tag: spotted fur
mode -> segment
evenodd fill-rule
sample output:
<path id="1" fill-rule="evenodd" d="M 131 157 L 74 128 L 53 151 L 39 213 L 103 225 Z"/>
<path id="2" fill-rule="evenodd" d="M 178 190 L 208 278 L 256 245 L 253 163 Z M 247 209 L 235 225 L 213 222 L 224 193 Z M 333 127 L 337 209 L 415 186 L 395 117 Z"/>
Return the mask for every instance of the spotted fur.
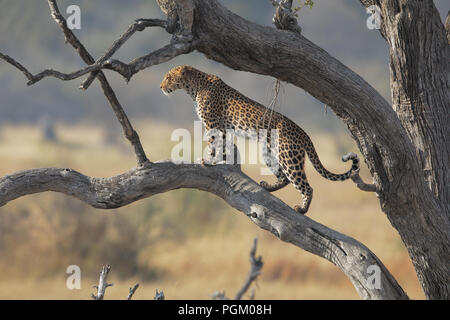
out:
<path id="1" fill-rule="evenodd" d="M 280 113 L 268 109 L 259 103 L 252 100 L 226 84 L 218 76 L 207 74 L 189 66 L 180 66 L 172 69 L 165 76 L 160 86 L 164 93 L 168 94 L 178 89 L 183 89 L 193 98 L 197 113 L 204 125 L 206 130 L 216 129 L 223 133 L 228 129 L 233 129 L 237 132 L 243 134 L 252 130 L 257 133 L 259 129 L 266 129 L 270 134 L 272 129 L 277 129 L 278 137 L 278 148 L 265 148 L 263 156 L 266 163 L 272 170 L 278 180 L 273 184 L 262 181 L 260 185 L 270 192 L 278 190 L 291 183 L 301 192 L 303 199 L 302 205 L 296 206 L 296 210 L 303 214 L 307 212 L 311 202 L 313 191 L 307 180 L 304 168 L 305 154 L 307 155 L 314 167 L 324 178 L 335 181 L 341 181 L 349 179 L 353 172 L 359 172 L 359 160 L 356 154 L 350 152 L 342 161 L 352 160 L 352 166 L 346 173 L 336 174 L 329 172 L 321 163 L 310 138 L 298 125 Z M 271 141 L 269 133 L 267 142 Z M 211 148 L 210 152 L 216 152 Z"/>

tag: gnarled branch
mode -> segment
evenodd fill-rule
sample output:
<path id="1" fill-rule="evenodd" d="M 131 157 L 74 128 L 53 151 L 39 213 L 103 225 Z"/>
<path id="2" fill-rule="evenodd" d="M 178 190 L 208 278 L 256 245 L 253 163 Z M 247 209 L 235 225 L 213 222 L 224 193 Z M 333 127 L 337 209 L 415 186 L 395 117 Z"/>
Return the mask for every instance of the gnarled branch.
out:
<path id="1" fill-rule="evenodd" d="M 94 207 L 105 209 L 121 207 L 143 198 L 180 188 L 194 188 L 212 193 L 222 198 L 231 206 L 244 213 L 253 222 L 260 227 L 271 232 L 283 241 L 288 242 L 324 258 L 338 266 L 350 279 L 361 297 L 368 299 L 407 299 L 406 295 L 393 277 L 376 256 L 365 246 L 352 238 L 330 229 L 296 212 L 280 200 L 269 193 L 234 166 L 230 165 L 203 166 L 199 164 L 177 164 L 165 161 L 153 163 L 150 167 L 136 168 L 120 175 L 109 178 L 99 178 L 89 177 L 70 169 L 47 168 L 23 171 L 0 178 L 0 205 L 4 205 L 14 199 L 29 194 L 47 191 L 54 191 L 73 196 Z M 367 281 L 368 267 L 372 265 L 378 265 L 381 271 L 380 278 L 382 290 L 374 288 Z"/>

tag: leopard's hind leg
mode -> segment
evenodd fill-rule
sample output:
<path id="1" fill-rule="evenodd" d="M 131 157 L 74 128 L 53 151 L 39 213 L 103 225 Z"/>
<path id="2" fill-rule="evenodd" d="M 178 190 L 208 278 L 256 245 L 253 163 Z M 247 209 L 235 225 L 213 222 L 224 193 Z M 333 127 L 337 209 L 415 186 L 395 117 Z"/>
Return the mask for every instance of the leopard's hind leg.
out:
<path id="1" fill-rule="evenodd" d="M 264 189 L 270 192 L 274 192 L 288 185 L 290 181 L 283 172 L 279 164 L 279 160 L 274 153 L 274 151 L 269 148 L 266 143 L 263 147 L 262 156 L 267 166 L 272 172 L 276 176 L 277 180 L 275 183 L 271 184 L 265 181 L 261 181 L 260 184 Z"/>
<path id="2" fill-rule="evenodd" d="M 305 150 L 290 150 L 288 151 L 280 151 L 280 165 L 284 174 L 287 178 L 302 195 L 303 201 L 302 205 L 298 205 L 293 208 L 297 211 L 302 214 L 306 214 L 309 208 L 312 198 L 313 194 L 313 190 L 309 184 L 305 174 L 304 168 Z"/>
<path id="3" fill-rule="evenodd" d="M 300 205 L 296 205 L 293 209 L 302 214 L 306 214 L 309 208 L 312 198 L 313 194 L 313 190 L 311 186 L 308 183 L 306 178 L 305 180 L 303 180 L 299 187 L 295 184 L 294 183 L 295 188 L 301 192 L 303 198 L 303 202 L 301 206 Z"/>
<path id="4" fill-rule="evenodd" d="M 281 169 L 274 175 L 277 177 L 277 181 L 275 183 L 271 184 L 265 181 L 264 180 L 260 182 L 261 187 L 270 192 L 274 192 L 288 185 L 290 181 L 289 180 L 284 174 Z"/>

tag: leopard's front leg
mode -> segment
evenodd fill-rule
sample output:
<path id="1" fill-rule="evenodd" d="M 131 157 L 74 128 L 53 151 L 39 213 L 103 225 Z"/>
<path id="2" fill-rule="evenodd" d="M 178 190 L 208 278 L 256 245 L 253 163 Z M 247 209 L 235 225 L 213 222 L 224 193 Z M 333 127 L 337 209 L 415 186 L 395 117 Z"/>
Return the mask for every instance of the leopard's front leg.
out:
<path id="1" fill-rule="evenodd" d="M 205 157 L 202 157 L 201 164 L 207 166 L 225 163 L 226 147 L 225 141 L 226 137 L 225 133 L 219 130 L 215 129 L 206 129 L 206 135 L 208 138 L 207 142 L 206 155 Z"/>
<path id="2" fill-rule="evenodd" d="M 214 165 L 216 164 L 214 160 L 216 151 L 214 145 L 214 143 L 215 137 L 209 137 L 208 140 L 206 150 L 206 156 L 201 158 L 201 164 L 204 166 L 209 166 Z"/>

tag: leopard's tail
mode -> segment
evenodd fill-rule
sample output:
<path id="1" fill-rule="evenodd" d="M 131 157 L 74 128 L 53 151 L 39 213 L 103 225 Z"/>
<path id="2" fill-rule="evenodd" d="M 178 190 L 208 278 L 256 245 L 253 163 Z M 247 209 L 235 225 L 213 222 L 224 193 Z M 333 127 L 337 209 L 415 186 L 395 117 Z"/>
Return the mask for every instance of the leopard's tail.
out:
<path id="1" fill-rule="evenodd" d="M 352 152 L 348 153 L 342 157 L 342 161 L 345 162 L 352 159 L 352 166 L 346 173 L 340 174 L 336 174 L 331 172 L 324 168 L 319 158 L 311 141 L 310 140 L 306 149 L 306 152 L 310 160 L 317 172 L 318 172 L 325 178 L 329 180 L 336 181 L 343 181 L 349 179 L 352 174 L 360 171 L 360 169 L 358 156 Z"/>

